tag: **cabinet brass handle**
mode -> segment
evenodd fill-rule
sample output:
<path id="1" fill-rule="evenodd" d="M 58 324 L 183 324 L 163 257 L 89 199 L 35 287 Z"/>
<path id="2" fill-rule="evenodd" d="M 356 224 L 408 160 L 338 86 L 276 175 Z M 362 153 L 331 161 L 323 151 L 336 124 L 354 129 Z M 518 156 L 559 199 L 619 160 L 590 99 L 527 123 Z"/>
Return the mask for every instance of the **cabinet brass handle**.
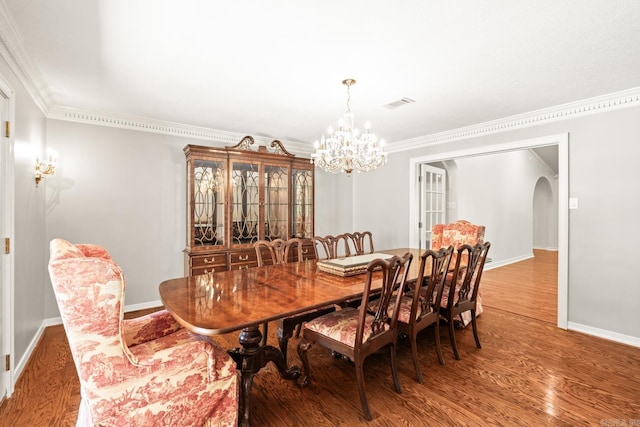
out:
<path id="1" fill-rule="evenodd" d="M 211 257 L 211 259 L 209 260 L 206 258 L 204 258 L 204 263 L 207 264 L 213 263 L 215 261 L 215 257 Z"/>
<path id="2" fill-rule="evenodd" d="M 308 249 L 304 248 L 302 251 L 303 254 L 307 254 L 308 253 Z"/>
<path id="3" fill-rule="evenodd" d="M 249 255 L 248 254 L 244 256 L 240 255 L 239 258 L 240 261 L 245 261 L 249 259 Z"/>
<path id="4" fill-rule="evenodd" d="M 247 269 L 249 268 L 249 265 L 242 265 L 238 267 L 238 270 Z"/>

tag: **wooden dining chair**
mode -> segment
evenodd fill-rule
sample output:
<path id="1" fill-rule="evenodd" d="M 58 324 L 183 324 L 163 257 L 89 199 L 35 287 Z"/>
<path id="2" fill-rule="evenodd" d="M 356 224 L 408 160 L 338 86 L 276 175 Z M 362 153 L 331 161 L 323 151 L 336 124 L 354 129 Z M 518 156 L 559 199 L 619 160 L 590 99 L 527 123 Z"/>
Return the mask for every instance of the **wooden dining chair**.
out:
<path id="1" fill-rule="evenodd" d="M 369 230 L 363 232 L 346 233 L 344 234 L 347 244 L 348 252 L 350 256 L 356 256 L 374 253 L 372 234 Z M 354 298 L 343 302 L 339 305 L 342 307 L 358 307 L 361 302 L 361 298 Z"/>
<path id="2" fill-rule="evenodd" d="M 341 234 L 336 236 L 328 235 L 323 237 L 319 236 L 314 236 L 313 240 L 317 259 L 335 259 L 341 257 L 350 256 L 351 254 L 348 243 L 348 238 L 346 234 Z M 323 250 L 321 251 L 317 250 L 319 246 Z"/>
<path id="3" fill-rule="evenodd" d="M 428 250 L 421 254 L 418 274 L 415 284 L 408 286 L 409 290 L 403 297 L 400 303 L 397 326 L 400 331 L 408 335 L 410 341 L 413 361 L 419 383 L 423 384 L 424 382 L 418 359 L 417 336 L 419 332 L 431 325 L 436 325 L 435 332 L 436 353 L 440 364 L 445 364 L 441 349 L 439 329 L 440 307 L 444 283 L 448 273 L 453 250 L 453 245 L 438 251 Z"/>
<path id="4" fill-rule="evenodd" d="M 257 241 L 254 245 L 256 252 L 257 262 L 259 267 L 266 265 L 275 265 L 284 263 L 288 261 L 290 249 L 295 245 L 299 251 L 302 247 L 298 244 L 300 239 L 294 238 L 286 241 L 282 239 L 275 239 L 270 241 L 262 240 Z M 269 258 L 264 258 L 266 253 Z"/>
<path id="5" fill-rule="evenodd" d="M 437 250 L 443 247 L 454 246 L 454 253 L 452 257 L 452 264 L 455 264 L 455 260 L 457 255 L 457 250 L 461 245 L 466 244 L 472 246 L 483 243 L 486 229 L 484 225 L 472 223 L 466 220 L 458 220 L 445 224 L 436 224 L 432 226 L 431 241 L 431 249 Z M 470 323 L 471 319 L 470 313 L 466 312 L 461 315 L 461 320 L 455 323 L 460 326 L 465 327 Z M 483 311 L 482 296 L 480 292 L 477 299 L 476 316 L 481 315 Z"/>
<path id="6" fill-rule="evenodd" d="M 303 387 L 310 383 L 310 366 L 308 358 L 308 350 L 314 344 L 318 344 L 344 356 L 354 362 L 355 366 L 359 394 L 365 418 L 368 420 L 372 419 L 366 396 L 363 367 L 365 359 L 370 355 L 385 347 L 389 347 L 392 374 L 396 392 L 401 393 L 401 386 L 397 370 L 396 353 L 397 332 L 396 328 L 398 309 L 395 309 L 389 318 L 388 310 L 390 302 L 395 299 L 395 307 L 399 307 L 403 293 L 410 264 L 413 256 L 407 252 L 403 257 L 393 256 L 390 260 L 376 259 L 368 264 L 364 286 L 363 301 L 359 308 L 348 307 L 319 317 L 306 323 L 302 329 L 302 337 L 297 347 L 298 353 L 303 365 L 303 373 L 299 380 L 299 385 Z M 375 311 L 370 312 L 369 307 L 370 298 L 374 293 L 380 296 L 371 307 L 375 307 Z M 374 281 L 382 286 L 380 290 L 371 288 Z"/>
<path id="7" fill-rule="evenodd" d="M 260 240 L 254 244 L 259 268 L 266 265 L 265 254 L 269 254 L 271 265 L 283 264 L 292 260 L 305 260 L 304 250 L 305 246 L 305 239 L 293 238 L 288 240 L 276 239 L 272 241 Z M 335 311 L 335 306 L 332 305 L 311 310 L 298 314 L 278 319 L 275 322 L 278 328 L 277 333 L 279 347 L 283 355 L 285 363 L 287 362 L 288 344 L 289 340 L 293 337 L 296 328 L 304 322 L 311 320 L 319 316 Z M 263 334 L 261 345 L 266 345 L 268 333 L 268 325 L 266 322 L 263 326 Z"/>
<path id="8" fill-rule="evenodd" d="M 290 244 L 288 257 L 286 262 L 295 262 L 302 261 L 313 260 L 317 259 L 317 252 L 315 249 L 315 244 L 311 238 L 299 238 L 295 239 L 289 239 L 294 240 L 292 244 Z"/>
<path id="9" fill-rule="evenodd" d="M 362 232 L 345 233 L 348 240 L 350 255 L 361 255 L 374 253 L 374 248 L 372 234 L 370 231 L 366 231 Z"/>
<path id="10" fill-rule="evenodd" d="M 455 320 L 461 320 L 461 315 L 466 312 L 471 312 L 471 321 L 475 342 L 479 350 L 481 346 L 477 329 L 476 314 L 482 274 L 490 245 L 490 241 L 472 246 L 465 244 L 458 247 L 454 271 L 446 280 L 441 301 L 440 313 L 447 321 L 451 344 L 453 349 L 455 359 L 460 359 L 455 337 Z"/>

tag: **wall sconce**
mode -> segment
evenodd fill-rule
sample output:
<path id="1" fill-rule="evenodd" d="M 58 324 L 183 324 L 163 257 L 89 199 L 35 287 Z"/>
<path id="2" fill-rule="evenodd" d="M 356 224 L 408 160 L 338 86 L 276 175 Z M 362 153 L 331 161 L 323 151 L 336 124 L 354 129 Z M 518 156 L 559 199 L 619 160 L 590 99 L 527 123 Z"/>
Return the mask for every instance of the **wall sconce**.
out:
<path id="1" fill-rule="evenodd" d="M 55 174 L 55 164 L 56 160 L 53 151 L 48 151 L 48 157 L 46 161 L 41 161 L 36 157 L 35 172 L 35 184 L 37 188 L 42 179 L 47 175 L 52 176 Z"/>

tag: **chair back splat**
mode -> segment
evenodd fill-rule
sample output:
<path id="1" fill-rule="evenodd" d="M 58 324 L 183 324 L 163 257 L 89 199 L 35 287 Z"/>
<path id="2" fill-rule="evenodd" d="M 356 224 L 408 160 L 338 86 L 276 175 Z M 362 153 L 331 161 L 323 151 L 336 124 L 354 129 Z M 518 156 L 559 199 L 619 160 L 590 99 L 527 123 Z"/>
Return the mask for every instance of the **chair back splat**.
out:
<path id="1" fill-rule="evenodd" d="M 484 243 L 485 233 L 485 226 L 472 223 L 466 220 L 458 220 L 448 224 L 435 224 L 432 229 L 431 244 L 432 249 L 437 250 L 443 247 L 453 246 L 454 252 L 451 263 L 454 264 L 457 257 L 457 250 L 464 244 L 471 246 Z M 465 327 L 470 323 L 471 319 L 470 313 L 464 313 L 461 317 L 460 326 Z M 476 315 L 482 314 L 483 310 L 481 294 L 477 297 Z M 446 300 L 447 295 L 443 296 Z"/>
<path id="2" fill-rule="evenodd" d="M 365 359 L 370 355 L 385 347 L 389 347 L 392 374 L 396 392 L 401 393 L 401 387 L 397 370 L 396 355 L 396 343 L 397 337 L 396 324 L 398 316 L 397 308 L 403 295 L 412 254 L 408 253 L 402 257 L 394 256 L 387 260 L 375 259 L 367 265 L 366 275 L 362 303 L 359 308 L 347 307 L 319 317 L 305 324 L 303 328 L 302 337 L 298 345 L 298 353 L 303 365 L 303 374 L 299 379 L 299 384 L 303 387 L 309 384 L 310 367 L 307 350 L 314 344 L 319 344 L 352 360 L 355 364 L 358 390 L 364 414 L 367 420 L 372 419 L 366 396 L 363 367 Z M 395 308 L 389 313 L 389 308 L 392 301 Z M 374 283 L 381 286 L 372 289 Z M 372 301 L 372 297 L 380 297 Z"/>
<path id="3" fill-rule="evenodd" d="M 464 244 L 458 249 L 455 266 L 451 279 L 447 281 L 441 303 L 441 312 L 448 323 L 449 335 L 455 358 L 460 359 L 454 332 L 456 322 L 462 323 L 462 315 L 469 312 L 475 340 L 477 348 L 481 348 L 477 330 L 476 318 L 478 314 L 478 305 L 481 279 L 491 242 L 487 242 L 472 246 Z"/>
<path id="4" fill-rule="evenodd" d="M 349 247 L 347 234 L 341 234 L 337 236 L 329 235 L 323 237 L 319 236 L 315 236 L 313 239 L 315 247 L 316 247 L 317 259 L 334 259 L 346 256 L 351 256 L 352 254 Z M 323 251 L 317 251 L 319 246 Z"/>
<path id="5" fill-rule="evenodd" d="M 440 304 L 442 296 L 444 283 L 448 273 L 453 252 L 453 247 L 449 246 L 438 251 L 428 250 L 421 255 L 418 277 L 415 283 L 409 286 L 409 292 L 401 299 L 398 317 L 398 329 L 407 334 L 411 343 L 412 356 L 417 376 L 418 382 L 425 383 L 420 368 L 418 357 L 417 341 L 419 332 L 431 325 L 436 325 L 435 332 L 436 353 L 440 364 L 444 364 L 438 329 L 440 314 Z"/>
<path id="6" fill-rule="evenodd" d="M 345 234 L 348 239 L 349 249 L 352 255 L 361 255 L 374 253 L 374 247 L 373 243 L 372 234 L 370 231 L 361 232 L 347 233 Z"/>

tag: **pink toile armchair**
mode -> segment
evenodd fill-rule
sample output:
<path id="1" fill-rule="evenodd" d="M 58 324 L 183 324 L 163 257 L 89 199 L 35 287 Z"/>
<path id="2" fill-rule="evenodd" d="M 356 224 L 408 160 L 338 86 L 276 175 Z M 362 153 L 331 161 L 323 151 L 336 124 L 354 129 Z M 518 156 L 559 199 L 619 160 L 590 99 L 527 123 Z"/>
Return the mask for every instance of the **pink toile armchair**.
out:
<path id="1" fill-rule="evenodd" d="M 236 426 L 238 414 L 238 374 L 233 361 L 224 350 L 207 338 L 192 334 L 178 324 L 167 311 L 163 310 L 131 320 L 123 320 L 125 280 L 121 270 L 105 249 L 95 245 L 72 244 L 62 239 L 53 239 L 50 245 L 49 273 L 81 385 L 81 401 L 77 422 L 77 426 Z"/>
<path id="2" fill-rule="evenodd" d="M 436 224 L 432 227 L 431 244 L 432 250 L 437 250 L 451 246 L 456 250 L 450 264 L 455 265 L 457 254 L 457 250 L 463 245 L 467 245 L 471 246 L 484 243 L 485 230 L 485 226 L 473 224 L 465 220 L 458 220 L 448 224 Z M 465 327 L 471 322 L 472 318 L 471 313 L 467 311 L 459 315 L 458 326 Z M 450 282 L 451 273 L 447 280 L 441 303 L 442 308 L 447 308 L 449 291 L 448 286 Z M 480 315 L 483 311 L 481 295 L 478 295 L 477 300 L 476 316 Z M 460 280 L 457 284 L 457 289 L 462 285 L 461 280 L 465 275 L 459 275 Z M 466 264 L 464 257 L 462 262 Z"/>
<path id="3" fill-rule="evenodd" d="M 474 245 L 483 243 L 485 232 L 485 226 L 473 224 L 465 220 L 459 220 L 449 224 L 435 224 L 432 229 L 431 244 L 431 248 L 436 251 L 442 248 L 446 248 L 452 246 L 457 250 L 462 244 Z"/>

